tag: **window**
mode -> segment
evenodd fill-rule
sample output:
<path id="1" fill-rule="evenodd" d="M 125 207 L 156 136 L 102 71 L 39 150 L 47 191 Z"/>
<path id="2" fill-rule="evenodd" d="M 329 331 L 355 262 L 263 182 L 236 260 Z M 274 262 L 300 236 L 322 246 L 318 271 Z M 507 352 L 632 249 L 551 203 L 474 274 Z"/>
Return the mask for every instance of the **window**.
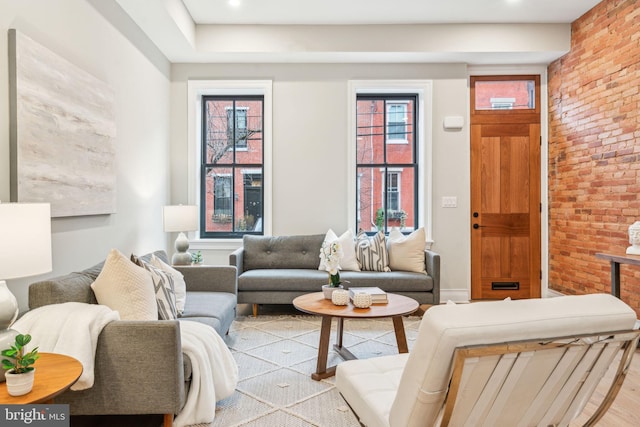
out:
<path id="1" fill-rule="evenodd" d="M 528 110 L 535 109 L 535 82 L 532 80 L 516 80 L 506 81 L 502 80 L 498 81 L 484 80 L 486 81 L 477 81 L 474 88 L 475 106 L 475 110 Z"/>
<path id="2" fill-rule="evenodd" d="M 397 142 L 407 142 L 407 105 L 403 103 L 387 103 L 387 136 L 388 140 L 398 140 Z"/>
<path id="3" fill-rule="evenodd" d="M 356 203 L 356 229 L 362 229 L 371 233 L 381 230 L 386 233 L 392 228 L 397 227 L 406 232 L 410 232 L 419 226 L 418 215 L 418 185 L 419 169 L 417 153 L 417 140 L 418 94 L 359 94 L 356 98 L 356 166 L 357 186 Z M 397 144 L 401 141 L 406 143 Z"/>
<path id="4" fill-rule="evenodd" d="M 232 214 L 231 207 L 231 176 L 213 176 L 214 190 L 214 221 L 218 222 L 222 222 L 230 220 Z"/>
<path id="5" fill-rule="evenodd" d="M 400 210 L 400 189 L 399 172 L 388 172 L 387 176 L 386 185 L 386 189 L 387 209 L 389 212 L 391 218 L 391 212 L 396 212 Z"/>
<path id="6" fill-rule="evenodd" d="M 202 148 L 200 179 L 200 210 L 201 222 L 200 237 L 239 237 L 245 234 L 263 234 L 264 200 L 263 184 L 264 144 L 263 130 L 264 122 L 264 95 L 204 95 L 202 99 Z"/>
<path id="7" fill-rule="evenodd" d="M 235 144 L 236 148 L 247 148 L 247 111 L 246 107 L 237 107 L 235 108 L 227 108 L 227 136 L 228 144 L 233 145 Z"/>

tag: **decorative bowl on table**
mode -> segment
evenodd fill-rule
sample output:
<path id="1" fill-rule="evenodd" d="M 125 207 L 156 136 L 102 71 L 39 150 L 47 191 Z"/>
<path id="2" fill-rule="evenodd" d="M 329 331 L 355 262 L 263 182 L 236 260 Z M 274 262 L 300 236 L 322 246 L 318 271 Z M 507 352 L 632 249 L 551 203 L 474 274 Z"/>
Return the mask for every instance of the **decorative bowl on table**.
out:
<path id="1" fill-rule="evenodd" d="M 370 307 L 372 303 L 372 299 L 371 294 L 367 293 L 356 293 L 353 297 L 353 303 L 355 307 L 360 308 L 366 308 Z"/>
<path id="2" fill-rule="evenodd" d="M 349 293 L 347 290 L 339 289 L 335 289 L 331 295 L 331 299 L 334 305 L 347 305 L 349 300 Z"/>

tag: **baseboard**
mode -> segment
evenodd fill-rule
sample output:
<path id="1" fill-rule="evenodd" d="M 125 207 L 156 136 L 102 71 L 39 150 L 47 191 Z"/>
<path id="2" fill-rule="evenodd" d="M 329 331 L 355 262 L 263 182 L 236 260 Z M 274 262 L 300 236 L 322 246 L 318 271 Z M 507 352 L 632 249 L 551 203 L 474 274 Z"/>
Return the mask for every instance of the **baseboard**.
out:
<path id="1" fill-rule="evenodd" d="M 556 297 L 563 296 L 564 294 L 560 292 L 551 289 L 547 289 L 547 291 L 545 297 L 549 298 L 552 297 Z"/>
<path id="2" fill-rule="evenodd" d="M 469 291 L 465 289 L 441 289 L 440 294 L 440 303 L 446 303 L 447 301 L 460 302 L 468 302 L 470 299 Z"/>

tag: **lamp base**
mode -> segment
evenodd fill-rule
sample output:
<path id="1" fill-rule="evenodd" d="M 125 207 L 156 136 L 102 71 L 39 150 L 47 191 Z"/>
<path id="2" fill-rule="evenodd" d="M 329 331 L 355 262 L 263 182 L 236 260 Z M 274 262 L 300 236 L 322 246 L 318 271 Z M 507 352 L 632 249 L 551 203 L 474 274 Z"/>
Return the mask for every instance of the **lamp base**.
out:
<path id="1" fill-rule="evenodd" d="M 176 251 L 172 258 L 172 264 L 177 265 L 191 265 L 191 255 L 188 251 L 189 245 L 189 240 L 183 232 L 180 232 L 175 242 L 175 247 Z"/>
<path id="2" fill-rule="evenodd" d="M 191 254 L 188 252 L 176 252 L 172 257 L 172 264 L 175 265 L 190 265 L 191 263 Z"/>

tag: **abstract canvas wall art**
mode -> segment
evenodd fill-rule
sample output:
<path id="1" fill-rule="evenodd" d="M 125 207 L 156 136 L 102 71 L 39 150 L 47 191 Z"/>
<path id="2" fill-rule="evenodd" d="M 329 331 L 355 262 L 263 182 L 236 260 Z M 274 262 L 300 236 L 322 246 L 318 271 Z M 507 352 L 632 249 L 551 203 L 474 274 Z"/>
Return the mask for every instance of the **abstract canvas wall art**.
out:
<path id="1" fill-rule="evenodd" d="M 11 200 L 21 202 L 50 202 L 52 217 L 107 214 L 116 212 L 116 189 L 115 146 L 116 132 L 114 92 L 107 84 L 22 33 L 11 28 L 9 32 L 10 128 L 11 160 Z"/>

